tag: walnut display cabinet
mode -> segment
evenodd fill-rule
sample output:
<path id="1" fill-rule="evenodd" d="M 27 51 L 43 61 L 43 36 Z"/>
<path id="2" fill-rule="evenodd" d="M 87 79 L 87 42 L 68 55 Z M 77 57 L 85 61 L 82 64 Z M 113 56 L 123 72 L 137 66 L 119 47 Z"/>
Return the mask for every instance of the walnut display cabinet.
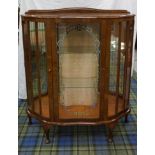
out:
<path id="1" fill-rule="evenodd" d="M 39 120 L 43 127 L 47 144 L 49 141 L 49 130 L 51 126 L 58 125 L 95 125 L 104 124 L 108 130 L 108 140 L 112 142 L 112 130 L 118 122 L 120 118 L 124 117 L 127 123 L 127 117 L 130 111 L 129 100 L 132 57 L 133 32 L 134 26 L 134 15 L 125 10 L 102 10 L 86 8 L 72 8 L 68 9 L 48 10 L 28 10 L 22 17 L 23 39 L 26 75 L 27 93 L 28 102 L 27 111 L 30 125 L 32 116 L 33 117 Z"/>

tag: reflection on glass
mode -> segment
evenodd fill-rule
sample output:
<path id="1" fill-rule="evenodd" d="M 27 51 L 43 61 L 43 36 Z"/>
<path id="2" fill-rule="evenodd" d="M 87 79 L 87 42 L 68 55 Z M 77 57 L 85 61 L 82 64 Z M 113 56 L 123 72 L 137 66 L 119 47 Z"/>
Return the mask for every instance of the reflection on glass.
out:
<path id="1" fill-rule="evenodd" d="M 44 95 L 47 93 L 47 54 L 45 44 L 45 32 L 44 23 L 38 23 L 38 42 L 39 46 L 40 60 L 40 80 L 41 90 L 41 94 Z"/>
<path id="2" fill-rule="evenodd" d="M 116 88 L 117 72 L 117 64 L 118 48 L 118 42 L 119 28 L 119 24 L 117 23 L 113 23 L 111 30 L 111 34 L 110 49 L 110 72 L 109 87 L 109 91 L 112 92 L 116 92 Z"/>
<path id="3" fill-rule="evenodd" d="M 49 117 L 49 101 L 47 89 L 47 61 L 46 54 L 45 35 L 45 30 L 44 23 L 42 22 L 30 22 L 30 35 L 31 57 L 32 75 L 32 81 L 33 97 L 34 111 L 39 114 L 40 114 L 45 117 Z"/>
<path id="4" fill-rule="evenodd" d="M 126 33 L 126 22 L 122 22 L 121 31 L 121 39 L 120 37 L 121 41 L 121 45 L 120 58 L 120 74 L 119 78 L 120 76 L 119 81 L 119 95 L 122 96 L 123 96 L 123 90 L 124 76 L 124 72 L 125 58 L 125 51 L 126 47 L 125 44 L 126 40 L 125 42 L 126 37 L 125 39 Z"/>
<path id="5" fill-rule="evenodd" d="M 39 92 L 38 91 L 38 82 L 37 73 L 37 69 L 36 54 L 36 41 L 35 26 L 35 22 L 30 22 L 30 37 L 31 53 L 31 57 L 32 73 L 32 81 L 33 93 L 33 97 L 37 97 Z"/>
<path id="6" fill-rule="evenodd" d="M 109 116 L 113 116 L 118 113 L 122 111 L 124 102 L 123 101 L 123 95 L 124 73 L 125 58 L 126 44 L 126 22 L 120 22 L 122 23 L 115 22 L 117 23 L 113 23 L 111 27 L 111 32 L 110 51 L 110 70 L 109 75 L 110 73 L 109 86 L 110 98 L 108 102 L 108 114 Z M 120 43 L 120 48 L 119 46 Z M 117 79 L 118 78 L 120 79 Z"/>
<path id="7" fill-rule="evenodd" d="M 37 45 L 36 38 L 36 31 L 35 22 L 30 22 L 30 42 L 31 50 L 30 52 L 31 56 L 32 76 L 32 81 L 33 97 L 33 103 L 34 111 L 39 114 L 40 114 L 39 101 L 38 96 L 39 98 L 39 89 L 38 80 L 39 82 L 37 71 L 37 66 L 38 68 L 37 61 L 37 50 L 36 50 L 37 48 L 36 43 Z"/>
<path id="8" fill-rule="evenodd" d="M 47 69 L 47 54 L 46 50 L 45 35 L 45 28 L 44 23 L 40 22 L 38 22 L 38 38 L 39 54 L 39 58 L 40 56 L 39 60 L 40 66 L 39 65 L 40 79 L 40 87 L 41 99 L 42 115 L 45 117 L 49 117 L 49 105 L 48 88 Z"/>
<path id="9" fill-rule="evenodd" d="M 121 37 L 119 38 L 119 23 L 113 23 L 112 27 L 111 36 L 110 53 L 110 76 L 109 87 L 109 91 L 114 93 L 116 92 L 116 88 L 117 72 L 117 65 L 118 61 L 117 56 L 118 58 L 118 52 L 119 40 L 120 38 L 121 43 L 120 52 L 120 66 L 119 87 L 119 94 L 122 95 L 123 95 L 123 86 L 124 70 L 125 56 L 125 52 L 126 46 L 125 44 L 126 22 L 122 22 L 121 25 Z"/>
<path id="10" fill-rule="evenodd" d="M 64 118 L 64 113 L 66 118 L 82 118 L 86 117 L 95 118 L 99 116 L 99 108 L 97 107 L 98 101 L 98 90 L 99 58 L 99 52 L 100 54 L 99 47 L 99 26 L 96 24 L 86 25 L 82 24 L 72 25 L 73 24 L 67 25 L 62 24 L 58 26 L 58 41 L 57 43 L 58 49 L 57 51 L 59 55 L 59 82 L 60 108 L 59 115 Z M 62 111 L 66 109 L 68 107 L 67 111 Z M 94 109 L 94 111 L 91 115 L 91 113 Z"/>

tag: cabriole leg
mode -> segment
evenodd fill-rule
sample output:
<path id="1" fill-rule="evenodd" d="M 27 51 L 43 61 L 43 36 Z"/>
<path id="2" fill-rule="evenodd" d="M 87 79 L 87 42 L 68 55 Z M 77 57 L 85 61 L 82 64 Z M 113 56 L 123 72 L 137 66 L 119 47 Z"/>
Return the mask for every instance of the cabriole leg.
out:
<path id="1" fill-rule="evenodd" d="M 46 144 L 50 143 L 49 135 L 50 129 L 50 125 L 46 124 L 43 124 L 44 134 L 45 132 L 45 139 L 46 137 L 45 142 Z"/>
<path id="2" fill-rule="evenodd" d="M 117 121 L 106 125 L 108 130 L 108 142 L 111 143 L 113 142 L 113 136 L 112 131 L 115 126 L 117 122 Z"/>
<path id="3" fill-rule="evenodd" d="M 129 114 L 125 115 L 125 123 L 128 123 L 128 115 Z"/>
<path id="4" fill-rule="evenodd" d="M 28 114 L 27 113 L 28 117 L 28 125 L 31 125 L 32 123 L 32 119 L 30 115 Z"/>
<path id="5" fill-rule="evenodd" d="M 111 143 L 112 143 L 113 139 L 112 130 L 111 128 L 108 128 L 108 142 Z"/>

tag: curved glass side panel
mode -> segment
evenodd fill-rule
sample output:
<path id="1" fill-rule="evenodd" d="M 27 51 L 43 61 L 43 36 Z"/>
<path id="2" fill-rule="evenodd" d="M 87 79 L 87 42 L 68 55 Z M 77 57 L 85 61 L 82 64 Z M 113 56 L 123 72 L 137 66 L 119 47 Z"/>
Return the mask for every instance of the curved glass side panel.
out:
<path id="1" fill-rule="evenodd" d="M 125 58 L 126 44 L 126 28 L 127 30 L 126 25 L 127 25 L 125 21 L 123 23 L 122 21 L 121 32 L 121 39 L 120 37 L 121 41 L 121 45 L 120 56 L 120 74 L 119 78 L 120 76 L 119 81 L 119 95 L 122 96 L 123 96 L 124 79 L 124 75 L 125 63 Z"/>
<path id="2" fill-rule="evenodd" d="M 49 102 L 47 78 L 47 56 L 45 40 L 45 27 L 43 22 L 30 22 L 30 38 L 31 54 L 31 58 L 32 76 L 32 80 L 33 98 L 33 106 L 34 112 L 45 117 L 49 118 Z"/>
<path id="3" fill-rule="evenodd" d="M 109 84 L 109 90 L 111 93 L 115 93 L 116 92 L 116 88 L 117 72 L 117 63 L 118 51 L 119 35 L 118 37 L 119 33 L 119 24 L 117 23 L 113 23 L 111 27 L 111 34 L 110 49 L 110 72 L 109 77 L 110 75 Z"/>
<path id="4" fill-rule="evenodd" d="M 38 79 L 39 81 L 37 74 L 37 65 L 36 56 L 37 58 L 36 51 L 36 34 L 35 30 L 36 32 L 35 22 L 29 22 L 30 30 L 29 28 L 30 32 L 30 48 L 31 46 L 30 50 L 31 48 L 30 55 L 31 65 L 32 81 L 32 92 L 33 96 L 32 94 L 33 98 L 33 109 L 35 113 L 40 114 L 39 101 L 39 94 Z"/>
<path id="5" fill-rule="evenodd" d="M 124 80 L 125 60 L 126 42 L 126 22 L 113 22 L 111 26 L 111 32 L 110 51 L 110 57 L 109 76 L 109 88 L 108 107 L 108 116 L 110 117 L 115 115 L 123 111 L 124 107 Z"/>

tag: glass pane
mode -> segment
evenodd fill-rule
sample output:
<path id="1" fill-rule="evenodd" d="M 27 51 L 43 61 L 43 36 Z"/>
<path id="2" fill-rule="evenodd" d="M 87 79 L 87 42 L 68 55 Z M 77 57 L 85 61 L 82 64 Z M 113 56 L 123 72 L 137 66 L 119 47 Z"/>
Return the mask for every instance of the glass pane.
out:
<path id="1" fill-rule="evenodd" d="M 120 23 L 113 23 L 112 26 L 111 31 L 111 35 L 110 54 L 110 71 L 109 90 L 110 94 L 109 92 L 108 105 L 108 116 L 113 116 L 118 113 L 122 111 L 123 111 L 123 103 L 124 105 L 123 98 L 123 93 L 124 75 L 125 56 L 126 43 L 125 45 L 126 37 L 126 22 L 122 22 Z M 118 82 L 117 80 L 117 76 L 119 77 Z M 118 73 L 120 75 L 117 75 L 117 71 Z M 119 47 L 119 43 L 120 45 L 120 50 Z M 118 55 L 119 53 L 120 51 L 120 55 Z M 119 37 L 120 34 L 120 39 Z"/>
<path id="2" fill-rule="evenodd" d="M 113 93 L 117 92 L 116 91 L 116 87 L 117 71 L 117 63 L 118 49 L 118 45 L 119 37 L 118 39 L 119 33 L 119 24 L 117 23 L 113 23 L 111 29 L 111 34 L 110 49 L 110 72 L 109 87 L 109 91 Z"/>
<path id="3" fill-rule="evenodd" d="M 71 24 L 66 25 L 62 24 L 58 26 L 58 40 L 57 44 L 58 48 L 57 51 L 59 55 L 59 96 L 60 94 L 59 100 L 60 104 L 59 105 L 59 118 L 99 118 L 99 94 L 98 90 L 99 72 L 99 55 L 100 51 L 99 46 L 100 45 L 99 38 L 99 24 L 75 24 L 77 25 Z"/>
<path id="4" fill-rule="evenodd" d="M 39 106 L 39 102 L 38 97 L 39 99 L 39 94 L 38 79 L 39 81 L 37 74 L 37 64 L 36 57 L 37 57 L 36 53 L 37 55 L 36 50 L 36 35 L 35 30 L 36 32 L 35 23 L 36 22 L 30 22 L 30 37 L 31 53 L 31 57 L 32 73 L 32 85 L 33 93 L 33 97 L 34 111 L 39 114 L 40 112 Z"/>
<path id="5" fill-rule="evenodd" d="M 129 33 L 127 47 L 126 55 L 127 59 L 126 57 L 127 64 L 128 64 L 126 69 L 127 73 L 125 74 L 127 74 L 125 86 L 125 107 L 126 109 L 129 105 L 129 101 L 128 103 L 129 100 L 130 92 L 130 83 L 131 71 L 132 57 L 131 58 L 132 54 L 132 49 L 133 29 L 134 29 L 133 26 L 133 21 L 129 21 L 128 24 L 129 29 L 128 32 Z"/>
<path id="6" fill-rule="evenodd" d="M 126 33 L 126 22 L 122 22 L 122 26 L 121 29 L 122 27 L 121 32 L 121 44 L 120 59 L 120 72 L 119 87 L 119 95 L 122 96 L 123 96 L 123 90 L 124 76 L 124 72 L 125 58 L 125 54 L 126 46 L 125 42 L 127 41 L 125 41 L 126 37 L 125 39 Z"/>
<path id="7" fill-rule="evenodd" d="M 31 53 L 31 57 L 32 75 L 32 83 L 33 95 L 33 99 L 34 111 L 39 114 L 40 114 L 45 117 L 49 117 L 49 99 L 47 89 L 47 62 L 46 55 L 45 36 L 45 32 L 44 23 L 40 22 L 39 23 L 35 22 L 30 22 L 30 39 Z"/>
<path id="8" fill-rule="evenodd" d="M 35 37 L 36 39 L 35 30 L 35 24 L 34 22 L 30 22 L 30 37 L 31 51 L 31 58 L 32 72 L 33 91 L 33 97 L 37 97 L 38 95 L 38 84 L 37 73 L 36 60 L 35 56 L 36 58 L 36 51 L 35 53 L 36 45 L 36 41 Z"/>
<path id="9" fill-rule="evenodd" d="M 42 115 L 45 117 L 49 117 L 49 103 L 48 90 L 47 75 L 48 77 L 47 72 L 47 56 L 45 40 L 45 28 L 44 23 L 40 22 L 38 22 L 38 41 L 40 61 L 40 87 L 41 91 L 40 89 L 41 95 L 41 103 Z"/>
<path id="10" fill-rule="evenodd" d="M 109 88 L 108 105 L 108 115 L 109 117 L 115 115 L 116 111 L 116 91 L 117 75 L 117 62 L 118 52 L 119 48 L 118 50 L 119 44 L 119 23 L 112 23 L 111 27 L 111 31 L 110 48 L 110 58 L 109 75 Z"/>

